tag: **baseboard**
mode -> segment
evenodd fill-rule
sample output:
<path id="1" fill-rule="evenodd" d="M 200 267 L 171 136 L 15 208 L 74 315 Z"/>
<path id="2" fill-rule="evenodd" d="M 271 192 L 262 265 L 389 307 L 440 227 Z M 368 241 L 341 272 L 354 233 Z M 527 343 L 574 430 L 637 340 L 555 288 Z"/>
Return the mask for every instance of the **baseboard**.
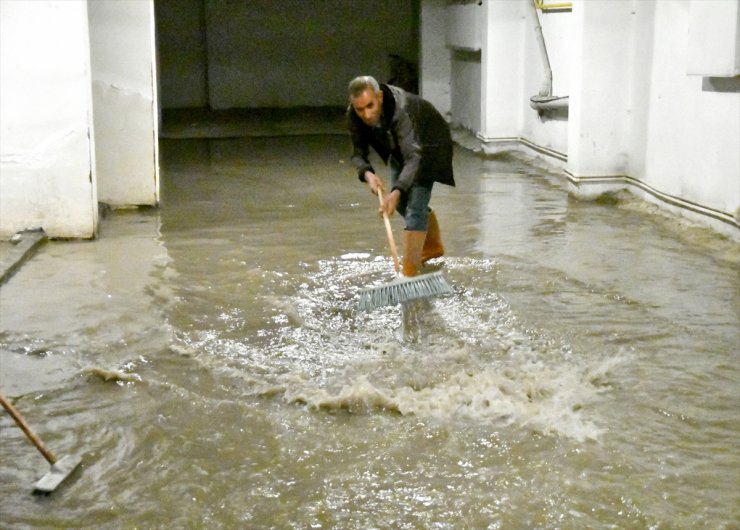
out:
<path id="1" fill-rule="evenodd" d="M 563 172 L 570 184 L 572 193 L 577 196 L 588 196 L 597 195 L 607 191 L 626 189 L 638 196 L 652 203 L 705 224 L 709 224 L 716 230 L 734 239 L 740 239 L 740 221 L 730 213 L 702 205 L 689 200 L 674 196 L 660 191 L 638 179 L 626 175 L 604 176 L 576 176 L 564 168 Z"/>
<path id="2" fill-rule="evenodd" d="M 497 150 L 504 150 L 511 146 L 524 147 L 538 154 L 543 155 L 551 159 L 560 163 L 565 163 L 568 159 L 567 154 L 556 150 L 552 148 L 539 145 L 523 137 L 499 137 L 491 138 L 482 136 L 479 132 L 475 137 L 482 142 L 484 151 Z"/>
<path id="3" fill-rule="evenodd" d="M 539 145 L 523 137 L 500 137 L 490 138 L 477 133 L 476 138 L 482 143 L 481 149 L 488 154 L 513 149 L 537 154 L 542 156 L 549 162 L 562 169 L 570 188 L 570 192 L 579 197 L 593 197 L 607 192 L 625 189 L 644 199 L 660 207 L 709 226 L 734 240 L 740 240 L 740 220 L 733 214 L 712 208 L 662 192 L 636 178 L 626 175 L 596 176 L 576 176 L 564 167 L 568 160 L 567 154 L 548 147 Z"/>

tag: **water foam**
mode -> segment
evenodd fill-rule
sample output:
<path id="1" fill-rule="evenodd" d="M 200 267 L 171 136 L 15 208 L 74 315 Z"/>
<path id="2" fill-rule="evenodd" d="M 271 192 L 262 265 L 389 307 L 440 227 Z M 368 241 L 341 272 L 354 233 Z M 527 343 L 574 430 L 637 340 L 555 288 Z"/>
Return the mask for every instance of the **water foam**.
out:
<path id="1" fill-rule="evenodd" d="M 580 441 L 599 438 L 603 431 L 593 421 L 587 418 L 587 408 L 601 391 L 588 381 L 589 372 L 578 373 L 564 367 L 560 369 L 539 365 L 521 369 L 500 370 L 493 368 L 484 368 L 477 371 L 462 369 L 438 381 L 429 381 L 426 385 L 420 384 L 417 376 L 414 385 L 390 386 L 391 381 L 377 381 L 364 374 L 340 385 L 336 380 L 326 387 L 293 378 L 283 386 L 282 397 L 283 402 L 304 404 L 313 409 L 344 410 L 353 413 L 391 412 L 437 421 L 485 424 L 494 429 L 511 426 L 528 429 L 545 435 L 558 434 Z"/>

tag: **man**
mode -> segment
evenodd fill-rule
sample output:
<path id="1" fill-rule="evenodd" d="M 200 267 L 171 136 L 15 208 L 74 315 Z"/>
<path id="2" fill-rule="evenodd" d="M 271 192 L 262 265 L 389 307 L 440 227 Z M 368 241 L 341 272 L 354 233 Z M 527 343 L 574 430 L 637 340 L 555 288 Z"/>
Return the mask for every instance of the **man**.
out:
<path id="1" fill-rule="evenodd" d="M 396 210 L 404 217 L 403 248 L 402 272 L 406 276 L 415 276 L 426 261 L 445 254 L 435 213 L 428 207 L 434 182 L 455 186 L 452 165 L 453 144 L 448 124 L 432 104 L 417 96 L 392 85 L 380 85 L 372 76 L 360 76 L 349 83 L 350 105 L 348 109 L 349 129 L 353 146 L 352 163 L 357 170 L 360 181 L 366 182 L 374 195 L 384 188 L 368 159 L 370 146 L 390 168 L 391 192 L 385 196 L 379 212 L 390 215 Z"/>

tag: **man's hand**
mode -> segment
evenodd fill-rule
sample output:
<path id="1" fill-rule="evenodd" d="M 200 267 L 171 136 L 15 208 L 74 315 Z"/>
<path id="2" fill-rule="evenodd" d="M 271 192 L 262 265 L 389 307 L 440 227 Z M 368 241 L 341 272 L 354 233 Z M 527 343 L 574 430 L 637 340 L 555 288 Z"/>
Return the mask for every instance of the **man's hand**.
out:
<path id="1" fill-rule="evenodd" d="M 390 217 L 395 211 L 401 196 L 400 190 L 393 190 L 391 193 L 385 196 L 379 209 L 380 215 L 386 214 Z M 379 190 L 384 192 L 383 182 L 377 175 L 370 171 L 365 172 L 365 180 L 373 194 L 377 195 Z"/>
<path id="2" fill-rule="evenodd" d="M 381 215 L 386 214 L 390 217 L 395 211 L 401 196 L 401 192 L 397 189 L 394 189 L 391 193 L 384 197 L 383 201 L 379 209 L 379 212 Z"/>
<path id="3" fill-rule="evenodd" d="M 377 195 L 379 189 L 384 190 L 383 186 L 382 181 L 376 174 L 368 170 L 365 174 L 365 180 L 373 194 Z"/>

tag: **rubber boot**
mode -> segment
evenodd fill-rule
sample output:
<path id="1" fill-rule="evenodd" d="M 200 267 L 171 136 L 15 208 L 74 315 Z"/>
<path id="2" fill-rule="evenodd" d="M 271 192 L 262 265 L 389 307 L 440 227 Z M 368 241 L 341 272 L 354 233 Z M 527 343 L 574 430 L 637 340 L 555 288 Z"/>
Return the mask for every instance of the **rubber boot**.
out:
<path id="1" fill-rule="evenodd" d="M 418 275 L 422 265 L 421 260 L 422 252 L 427 231 L 417 231 L 403 230 L 403 239 L 404 253 L 402 263 L 402 271 L 403 275 L 409 277 Z"/>
<path id="2" fill-rule="evenodd" d="M 441 235 L 438 222 L 434 211 L 430 211 L 428 221 L 428 226 L 427 235 L 424 243 L 421 260 L 422 264 L 434 258 L 440 257 L 444 255 L 444 249 L 441 238 Z"/>

